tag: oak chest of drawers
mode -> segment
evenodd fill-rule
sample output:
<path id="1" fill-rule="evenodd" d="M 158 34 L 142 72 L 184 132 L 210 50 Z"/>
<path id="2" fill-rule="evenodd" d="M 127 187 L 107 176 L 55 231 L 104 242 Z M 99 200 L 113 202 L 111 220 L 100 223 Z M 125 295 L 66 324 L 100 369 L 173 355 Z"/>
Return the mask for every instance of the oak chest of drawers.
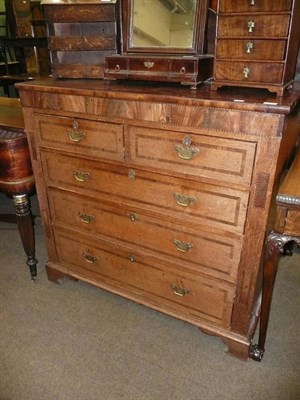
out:
<path id="1" fill-rule="evenodd" d="M 130 84 L 108 84 L 99 81 L 65 82 L 49 80 L 18 84 L 24 113 L 49 257 L 47 269 L 49 279 L 55 281 L 64 276 L 80 279 L 196 325 L 206 332 L 219 336 L 229 346 L 229 352 L 243 359 L 247 359 L 259 312 L 261 285 L 259 277 L 261 255 L 273 191 L 279 181 L 280 173 L 292 152 L 299 134 L 298 93 L 289 93 L 277 107 L 263 104 L 268 98 L 249 98 L 239 103 L 211 91 L 209 85 L 194 93 L 185 88 Z"/>
<path id="2" fill-rule="evenodd" d="M 300 15 L 300 2 L 296 0 L 243 0 L 238 2 L 231 0 L 219 0 L 217 18 L 217 35 L 216 39 L 213 89 L 225 86 L 239 86 L 264 88 L 281 96 L 284 91 L 292 82 L 294 77 L 300 38 L 300 29 L 299 25 Z"/>

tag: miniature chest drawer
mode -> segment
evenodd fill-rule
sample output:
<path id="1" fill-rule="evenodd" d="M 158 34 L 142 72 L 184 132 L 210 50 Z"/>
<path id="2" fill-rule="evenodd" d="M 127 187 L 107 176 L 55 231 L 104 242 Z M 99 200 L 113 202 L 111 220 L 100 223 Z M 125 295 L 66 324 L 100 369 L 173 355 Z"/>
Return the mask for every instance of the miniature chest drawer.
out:
<path id="1" fill-rule="evenodd" d="M 234 63 L 230 61 L 217 61 L 215 65 L 215 77 L 218 79 L 230 80 L 235 81 L 254 82 L 277 83 L 282 81 L 284 65 L 282 64 L 271 63 L 245 62 L 236 62 Z"/>
<path id="2" fill-rule="evenodd" d="M 138 209 L 146 210 L 152 214 L 160 214 L 172 221 L 192 224 L 200 224 L 233 232 L 243 233 L 244 229 L 249 193 L 224 187 L 206 184 L 202 182 L 197 183 L 183 179 L 168 177 L 143 171 L 130 169 L 126 167 L 116 166 L 86 160 L 46 151 L 42 151 L 41 156 L 43 170 L 49 186 L 61 188 L 99 197 L 103 201 L 113 202 L 117 205 L 126 205 Z"/>
<path id="3" fill-rule="evenodd" d="M 286 14 L 261 15 L 257 14 L 251 15 L 220 15 L 218 19 L 218 28 L 217 33 L 218 37 L 231 37 L 235 36 L 258 37 L 271 37 L 278 38 L 287 37 L 289 28 L 290 14 L 286 12 Z"/>
<path id="4" fill-rule="evenodd" d="M 292 4 L 292 0 L 244 0 L 240 1 L 234 0 L 219 0 L 219 13 L 248 12 L 271 12 L 290 11 Z"/>
<path id="5" fill-rule="evenodd" d="M 184 175 L 195 179 L 204 178 L 215 179 L 227 182 L 233 182 L 248 185 L 250 184 L 252 173 L 252 167 L 255 153 L 256 143 L 244 142 L 189 133 L 166 131 L 152 128 L 150 133 L 146 128 L 131 126 L 129 127 L 130 153 L 130 159 L 133 164 L 144 165 L 163 171 Z"/>
<path id="6" fill-rule="evenodd" d="M 138 301 L 151 303 L 159 309 L 163 308 L 164 312 L 171 312 L 180 317 L 190 316 L 196 321 L 200 319 L 208 322 L 212 322 L 220 326 L 229 326 L 235 290 L 234 286 L 216 279 L 187 272 L 183 272 L 175 267 L 161 264 L 144 256 L 123 251 L 117 251 L 109 246 L 93 243 L 83 238 L 74 239 L 71 235 L 56 230 L 56 240 L 59 262 L 74 275 L 78 274 L 80 278 L 95 282 L 98 286 L 108 288 Z"/>
<path id="7" fill-rule="evenodd" d="M 244 58 L 245 60 L 256 61 L 254 60 L 271 61 L 283 61 L 285 57 L 286 45 L 286 40 L 267 40 L 247 38 L 242 40 L 238 39 L 219 39 L 217 48 L 216 55 L 218 59 L 239 59 Z"/>
<path id="8" fill-rule="evenodd" d="M 227 235 L 208 233 L 198 230 L 196 226 L 192 228 L 183 225 L 170 222 L 161 218 L 154 218 L 136 211 L 134 207 L 114 207 L 86 197 L 49 188 L 49 201 L 53 223 L 57 227 L 69 227 L 77 234 L 85 234 L 93 238 L 98 238 L 119 246 L 125 246 L 133 251 L 138 250 L 153 256 L 187 268 L 205 272 L 235 282 L 241 249 L 241 240 Z"/>
<path id="9" fill-rule="evenodd" d="M 61 117 L 56 117 L 44 115 L 37 115 L 36 122 L 39 130 L 41 146 L 70 152 L 86 156 L 101 157 L 105 159 L 124 161 L 124 156 L 123 129 L 123 125 L 119 124 L 106 123 L 86 120 Z"/>

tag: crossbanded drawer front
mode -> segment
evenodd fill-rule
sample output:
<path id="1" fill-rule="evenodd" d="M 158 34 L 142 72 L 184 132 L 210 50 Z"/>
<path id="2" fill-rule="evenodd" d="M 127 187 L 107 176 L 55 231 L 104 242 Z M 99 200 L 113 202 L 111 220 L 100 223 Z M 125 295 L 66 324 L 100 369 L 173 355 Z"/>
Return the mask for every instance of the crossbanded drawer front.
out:
<path id="1" fill-rule="evenodd" d="M 201 270 L 207 273 L 224 278 L 235 282 L 241 249 L 241 239 L 232 237 L 228 234 L 216 234 L 195 228 L 188 228 L 180 224 L 169 222 L 161 218 L 156 218 L 136 212 L 134 208 L 130 209 L 118 207 L 111 207 L 96 200 L 53 189 L 48 189 L 52 219 L 55 226 L 70 227 L 75 231 L 98 237 L 109 242 L 119 243 L 133 248 L 137 247 L 141 250 L 161 259 L 197 270 Z"/>
<path id="2" fill-rule="evenodd" d="M 250 38 L 241 40 L 237 39 L 218 39 L 217 43 L 216 54 L 217 58 L 222 59 L 244 59 L 245 61 L 252 60 L 260 60 L 279 61 L 283 61 L 285 57 L 286 45 L 286 40 L 254 40 Z"/>
<path id="3" fill-rule="evenodd" d="M 242 15 L 238 16 L 233 15 L 219 16 L 218 29 L 217 33 L 218 37 L 222 37 L 245 36 L 250 38 L 261 37 L 274 37 L 278 38 L 283 37 L 287 37 L 289 28 L 290 14 L 261 15 L 252 15 L 250 14 L 246 16 Z"/>
<path id="4" fill-rule="evenodd" d="M 215 61 L 215 78 L 217 79 L 224 80 L 239 81 L 247 83 L 247 82 L 260 83 L 279 84 L 282 82 L 283 76 L 284 64 L 276 63 L 264 62 L 266 63 L 247 62 Z"/>
<path id="5" fill-rule="evenodd" d="M 124 161 L 123 129 L 123 125 L 84 120 L 75 118 L 56 117 L 44 115 L 37 115 L 36 119 L 40 134 L 40 145 L 51 148 L 67 151 L 85 156 L 101 157 L 105 159 L 120 161 Z"/>
<path id="6" fill-rule="evenodd" d="M 187 175 L 192 179 L 198 179 L 202 177 L 210 179 L 214 179 L 237 184 L 249 185 L 251 180 L 253 163 L 256 147 L 255 143 L 237 141 L 203 135 L 197 135 L 190 133 L 175 132 L 156 129 L 150 129 L 129 126 L 130 144 L 130 159 L 132 163 L 154 168 L 161 172 L 165 171 L 172 175 L 177 173 Z"/>
<path id="7" fill-rule="evenodd" d="M 290 11 L 292 4 L 292 0 L 244 0 L 240 1 L 234 0 L 219 0 L 219 13 L 247 12 L 264 12 L 262 11 L 269 12 Z"/>
<path id="8" fill-rule="evenodd" d="M 184 319 L 191 319 L 215 323 L 221 326 L 229 326 L 232 309 L 235 287 L 219 280 L 196 274 L 184 272 L 172 266 L 166 266 L 144 256 L 114 249 L 106 244 L 91 242 L 82 237 L 74 240 L 73 235 L 56 230 L 55 237 L 58 254 L 58 261 L 68 269 L 69 273 L 97 284 L 142 303 L 151 305 L 163 311 L 177 315 Z"/>
<path id="9" fill-rule="evenodd" d="M 249 193 L 248 191 L 241 191 L 213 185 L 168 177 L 129 168 L 109 165 L 46 151 L 42 151 L 41 158 L 44 172 L 48 185 L 76 191 L 96 197 L 100 200 L 123 204 L 148 210 L 152 213 L 161 213 L 173 220 L 180 220 L 185 223 L 200 224 L 233 232 L 243 233 L 244 229 Z"/>

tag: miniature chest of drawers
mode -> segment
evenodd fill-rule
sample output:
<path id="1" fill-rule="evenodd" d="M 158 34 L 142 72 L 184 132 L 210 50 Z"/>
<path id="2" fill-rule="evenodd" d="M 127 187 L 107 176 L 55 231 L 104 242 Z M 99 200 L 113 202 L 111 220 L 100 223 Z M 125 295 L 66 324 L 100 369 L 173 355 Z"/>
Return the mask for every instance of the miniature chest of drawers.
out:
<path id="1" fill-rule="evenodd" d="M 217 35 L 216 39 L 213 89 L 225 86 L 236 86 L 264 88 L 281 96 L 284 91 L 293 81 L 297 59 L 300 35 L 300 2 L 296 0 L 243 0 L 238 2 L 231 0 L 219 0 L 217 18 Z"/>
<path id="2" fill-rule="evenodd" d="M 188 88 L 164 87 L 149 85 L 107 83 L 99 81 L 48 81 L 18 84 L 31 152 L 49 259 L 47 266 L 48 279 L 56 281 L 65 275 L 85 281 L 193 324 L 208 333 L 219 336 L 229 347 L 229 352 L 243 359 L 247 359 L 259 312 L 261 287 L 259 278 L 260 261 L 273 190 L 279 180 L 280 173 L 293 149 L 299 134 L 298 93 L 289 93 L 278 107 L 263 104 L 268 98 L 251 98 L 240 104 L 211 91 L 209 85 L 192 94 Z"/>

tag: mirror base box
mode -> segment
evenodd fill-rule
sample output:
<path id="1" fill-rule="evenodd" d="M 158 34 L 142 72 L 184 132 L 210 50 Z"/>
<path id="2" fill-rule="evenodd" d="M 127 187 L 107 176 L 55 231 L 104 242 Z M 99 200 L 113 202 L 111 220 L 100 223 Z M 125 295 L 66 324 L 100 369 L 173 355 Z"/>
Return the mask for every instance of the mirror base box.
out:
<path id="1" fill-rule="evenodd" d="M 126 79 L 150 81 L 172 82 L 179 83 L 196 88 L 198 84 L 212 77 L 213 69 L 213 56 L 209 55 L 189 56 L 175 56 L 166 58 L 165 56 L 141 54 L 125 54 L 121 55 L 113 55 L 106 57 L 106 66 L 104 74 L 104 79 L 117 80 Z"/>

